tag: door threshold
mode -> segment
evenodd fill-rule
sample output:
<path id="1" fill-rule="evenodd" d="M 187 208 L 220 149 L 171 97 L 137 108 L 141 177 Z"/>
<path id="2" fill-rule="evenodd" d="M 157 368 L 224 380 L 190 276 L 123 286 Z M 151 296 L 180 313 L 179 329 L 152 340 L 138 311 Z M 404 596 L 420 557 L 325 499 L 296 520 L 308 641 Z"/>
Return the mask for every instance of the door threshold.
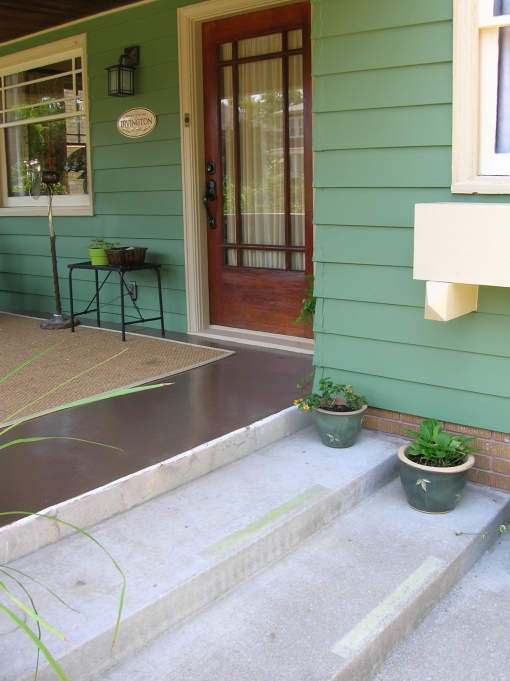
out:
<path id="1" fill-rule="evenodd" d="M 305 354 L 313 355 L 314 351 L 314 341 L 310 339 L 290 336 L 221 326 L 212 325 L 198 332 L 191 332 L 188 334 L 212 339 L 228 341 L 251 345 L 283 350 Z"/>

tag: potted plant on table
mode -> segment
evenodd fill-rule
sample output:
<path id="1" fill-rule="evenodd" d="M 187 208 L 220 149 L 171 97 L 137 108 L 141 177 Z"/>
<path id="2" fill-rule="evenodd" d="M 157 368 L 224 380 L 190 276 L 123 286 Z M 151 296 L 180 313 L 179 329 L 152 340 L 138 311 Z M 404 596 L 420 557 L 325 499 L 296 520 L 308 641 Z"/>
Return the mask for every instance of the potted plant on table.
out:
<path id="1" fill-rule="evenodd" d="M 417 510 L 428 513 L 447 513 L 454 509 L 467 483 L 469 469 L 474 465 L 475 459 L 472 453 L 476 448 L 468 445 L 477 438 L 458 435 L 451 435 L 442 431 L 442 424 L 435 419 L 428 419 L 421 422 L 419 433 L 405 428 L 404 432 L 414 437 L 413 443 L 401 446 L 398 451 L 398 457 L 400 461 L 400 478 L 409 504 Z"/>
<path id="2" fill-rule="evenodd" d="M 313 410 L 316 428 L 321 440 L 326 446 L 336 448 L 345 448 L 353 446 L 361 428 L 364 414 L 367 408 L 367 398 L 355 392 L 351 386 L 346 384 L 334 384 L 330 378 L 322 378 L 319 382 L 319 391 L 298 399 L 294 403 L 302 411 Z M 302 388 L 305 383 L 301 382 L 298 387 Z M 310 374 L 305 381 L 310 378 Z"/>
<path id="3" fill-rule="evenodd" d="M 90 260 L 92 265 L 109 265 L 108 258 L 106 254 L 106 250 L 113 249 L 119 246 L 119 242 L 109 242 L 102 238 L 93 238 L 88 248 Z"/>

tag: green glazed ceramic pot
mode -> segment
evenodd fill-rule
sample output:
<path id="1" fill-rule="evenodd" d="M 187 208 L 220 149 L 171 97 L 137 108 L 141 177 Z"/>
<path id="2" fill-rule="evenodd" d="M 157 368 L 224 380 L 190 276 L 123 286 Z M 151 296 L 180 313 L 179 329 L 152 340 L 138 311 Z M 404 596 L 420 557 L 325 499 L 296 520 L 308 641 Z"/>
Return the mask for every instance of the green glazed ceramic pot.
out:
<path id="1" fill-rule="evenodd" d="M 436 468 L 415 463 L 406 457 L 406 453 L 411 445 L 402 445 L 398 451 L 398 457 L 400 461 L 400 474 L 401 482 L 409 504 L 414 508 L 422 512 L 434 514 L 447 513 L 453 510 L 461 496 L 467 482 L 469 469 L 475 464 L 475 457 L 471 454 L 467 455 L 463 464 L 449 468 Z"/>
<path id="2" fill-rule="evenodd" d="M 92 265 L 108 265 L 108 258 L 106 254 L 105 249 L 92 249 L 90 248 L 88 249 L 91 262 Z"/>
<path id="3" fill-rule="evenodd" d="M 361 409 L 353 412 L 334 412 L 325 410 L 318 408 L 314 408 L 314 414 L 316 429 L 322 441 L 326 446 L 336 448 L 345 448 L 353 446 L 355 442 L 362 425 L 363 417 L 368 406 L 363 405 Z"/>

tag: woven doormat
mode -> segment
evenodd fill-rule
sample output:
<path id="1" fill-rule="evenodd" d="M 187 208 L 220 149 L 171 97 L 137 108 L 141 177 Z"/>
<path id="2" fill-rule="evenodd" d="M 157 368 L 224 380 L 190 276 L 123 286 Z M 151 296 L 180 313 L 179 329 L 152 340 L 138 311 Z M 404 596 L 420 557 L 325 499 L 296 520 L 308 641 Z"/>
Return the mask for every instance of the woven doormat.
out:
<path id="1" fill-rule="evenodd" d="M 31 415 L 43 413 L 65 404 L 123 388 L 141 385 L 212 362 L 228 357 L 232 352 L 135 334 L 128 334 L 126 343 L 122 342 L 120 332 L 78 326 L 73 334 L 70 330 L 40 330 L 40 320 L 0 312 L 0 424 L 9 423 Z M 39 353 L 45 353 L 33 361 L 22 366 L 25 362 Z"/>

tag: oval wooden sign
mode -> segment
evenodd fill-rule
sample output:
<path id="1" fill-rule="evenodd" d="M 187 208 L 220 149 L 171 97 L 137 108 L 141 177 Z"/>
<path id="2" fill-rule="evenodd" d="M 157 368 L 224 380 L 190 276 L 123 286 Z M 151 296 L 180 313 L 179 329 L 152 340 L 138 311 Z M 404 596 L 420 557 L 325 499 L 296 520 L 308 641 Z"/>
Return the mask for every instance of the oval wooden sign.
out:
<path id="1" fill-rule="evenodd" d="M 117 120 L 117 128 L 119 132 L 125 136 L 132 138 L 145 136 L 151 132 L 156 127 L 157 121 L 156 115 L 150 110 L 146 108 L 133 108 L 124 112 Z"/>

